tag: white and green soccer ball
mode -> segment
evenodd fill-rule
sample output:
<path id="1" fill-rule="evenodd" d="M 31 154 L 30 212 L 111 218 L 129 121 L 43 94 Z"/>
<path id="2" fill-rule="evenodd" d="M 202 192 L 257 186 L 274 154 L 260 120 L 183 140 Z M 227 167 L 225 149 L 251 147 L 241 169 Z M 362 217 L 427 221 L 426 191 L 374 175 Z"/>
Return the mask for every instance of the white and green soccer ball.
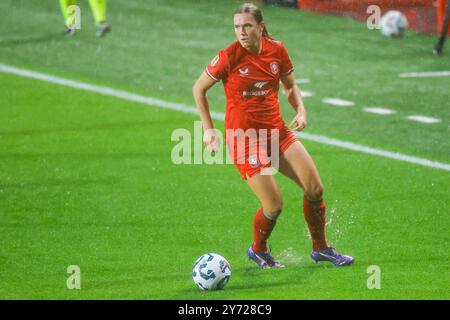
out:
<path id="1" fill-rule="evenodd" d="M 214 253 L 208 253 L 199 257 L 196 261 L 193 267 L 192 273 L 193 279 L 196 285 L 202 290 L 220 290 L 224 288 L 228 282 L 231 276 L 231 269 L 230 265 L 226 259 L 222 256 L 218 254 Z"/>
<path id="2" fill-rule="evenodd" d="M 403 36 L 408 27 L 408 22 L 406 16 L 399 11 L 394 10 L 390 10 L 381 17 L 380 22 L 380 30 L 383 35 L 389 37 L 399 37 Z"/>

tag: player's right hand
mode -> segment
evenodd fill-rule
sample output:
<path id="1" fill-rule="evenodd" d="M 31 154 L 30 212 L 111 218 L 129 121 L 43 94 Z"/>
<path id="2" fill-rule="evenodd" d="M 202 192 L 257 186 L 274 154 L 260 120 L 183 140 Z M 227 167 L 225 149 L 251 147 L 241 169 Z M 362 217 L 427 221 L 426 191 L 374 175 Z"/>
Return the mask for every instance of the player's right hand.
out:
<path id="1" fill-rule="evenodd" d="M 207 129 L 204 133 L 203 141 L 207 150 L 210 152 L 216 152 L 218 151 L 220 146 L 221 140 L 219 132 L 216 129 L 212 128 L 211 129 Z"/>

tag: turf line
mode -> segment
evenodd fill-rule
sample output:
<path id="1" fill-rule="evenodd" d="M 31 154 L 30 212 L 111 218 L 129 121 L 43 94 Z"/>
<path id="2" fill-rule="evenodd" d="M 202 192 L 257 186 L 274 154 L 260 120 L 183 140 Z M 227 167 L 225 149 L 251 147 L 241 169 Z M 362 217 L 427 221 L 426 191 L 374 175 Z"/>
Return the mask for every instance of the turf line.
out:
<path id="1" fill-rule="evenodd" d="M 183 112 L 198 115 L 197 108 L 188 105 L 170 102 L 129 92 L 112 88 L 85 83 L 24 69 L 6 65 L 0 63 L 0 72 L 48 82 L 64 86 L 92 92 L 121 99 L 140 103 L 155 107 Z M 347 149 L 354 151 L 383 157 L 410 163 L 441 170 L 450 171 L 450 164 L 439 162 L 417 157 L 389 151 L 373 148 L 323 136 L 307 133 L 295 133 L 299 138 L 319 143 Z M 211 115 L 213 119 L 223 121 L 225 117 L 223 113 L 219 112 L 211 111 Z"/>
<path id="2" fill-rule="evenodd" d="M 327 104 L 333 105 L 339 107 L 346 107 L 353 106 L 356 104 L 352 101 L 350 101 L 337 98 L 325 98 L 321 101 Z"/>
<path id="3" fill-rule="evenodd" d="M 365 112 L 377 114 L 382 115 L 388 115 L 395 114 L 396 112 L 396 111 L 391 109 L 379 107 L 364 107 L 363 110 Z"/>
<path id="4" fill-rule="evenodd" d="M 399 77 L 404 78 L 414 78 L 433 77 L 446 77 L 450 76 L 450 71 L 439 71 L 437 72 L 419 72 L 401 73 L 399 76 Z"/>
<path id="5" fill-rule="evenodd" d="M 430 117 L 419 115 L 410 115 L 412 116 L 408 116 L 407 119 L 410 120 L 419 122 L 429 124 L 437 123 L 441 122 L 441 120 L 437 118 Z"/>

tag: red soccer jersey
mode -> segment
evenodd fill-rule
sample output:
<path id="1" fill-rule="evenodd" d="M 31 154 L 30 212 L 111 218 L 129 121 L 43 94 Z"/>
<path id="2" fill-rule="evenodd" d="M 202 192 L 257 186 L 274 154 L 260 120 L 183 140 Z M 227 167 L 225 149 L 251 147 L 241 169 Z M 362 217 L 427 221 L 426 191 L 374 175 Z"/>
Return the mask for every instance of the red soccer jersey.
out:
<path id="1" fill-rule="evenodd" d="M 293 71 L 293 65 L 283 44 L 278 41 L 263 37 L 261 53 L 257 54 L 252 53 L 243 48 L 238 41 L 233 42 L 229 47 L 219 52 L 206 68 L 207 74 L 216 81 L 222 80 L 226 96 L 226 129 L 247 129 L 251 128 L 258 129 L 264 128 L 269 129 L 276 128 L 281 129 L 285 124 L 280 114 L 278 98 L 280 75 L 286 75 Z"/>

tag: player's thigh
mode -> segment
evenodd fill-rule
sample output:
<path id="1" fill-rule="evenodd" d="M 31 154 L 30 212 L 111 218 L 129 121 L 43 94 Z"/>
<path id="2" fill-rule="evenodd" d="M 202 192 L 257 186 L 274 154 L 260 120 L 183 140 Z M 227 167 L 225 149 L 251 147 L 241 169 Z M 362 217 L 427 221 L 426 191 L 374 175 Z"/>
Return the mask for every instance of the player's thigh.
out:
<path id="1" fill-rule="evenodd" d="M 259 200 L 262 206 L 265 213 L 275 217 L 281 213 L 282 207 L 283 206 L 281 192 L 279 187 L 274 176 L 272 175 L 264 175 L 257 173 L 251 177 L 247 177 L 247 183 Z"/>
<path id="2" fill-rule="evenodd" d="M 280 156 L 280 172 L 292 180 L 301 187 L 310 199 L 322 198 L 323 186 L 319 173 L 315 165 L 313 160 L 303 145 L 299 140 L 290 145 L 286 151 Z"/>

